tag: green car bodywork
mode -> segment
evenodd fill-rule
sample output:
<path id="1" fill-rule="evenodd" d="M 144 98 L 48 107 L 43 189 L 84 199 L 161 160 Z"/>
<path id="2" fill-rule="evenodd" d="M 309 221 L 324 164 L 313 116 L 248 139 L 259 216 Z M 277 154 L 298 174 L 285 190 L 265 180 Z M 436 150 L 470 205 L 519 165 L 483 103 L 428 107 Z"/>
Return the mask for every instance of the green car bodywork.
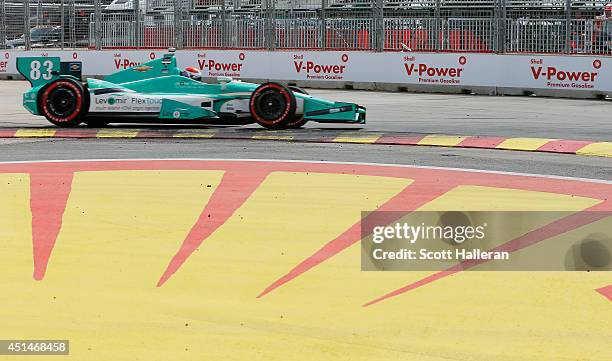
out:
<path id="1" fill-rule="evenodd" d="M 184 74 L 178 66 L 174 52 L 169 52 L 164 57 L 107 76 L 102 80 L 90 78 L 83 83 L 86 94 L 87 118 L 112 118 L 112 122 L 133 122 L 136 117 L 166 123 L 198 123 L 213 124 L 231 120 L 236 124 L 254 123 L 248 104 L 252 94 L 260 85 L 226 78 L 219 78 L 217 83 L 208 83 L 192 79 Z M 57 57 L 23 57 L 17 59 L 17 69 L 31 83 L 32 88 L 23 95 L 23 106 L 34 115 L 46 115 L 40 111 L 41 101 L 41 92 L 52 83 L 61 79 L 70 79 L 80 82 L 81 62 L 62 62 Z M 335 102 L 318 98 L 293 90 L 296 102 L 296 115 L 308 121 L 324 123 L 340 123 L 365 124 L 365 108 L 353 103 Z"/>

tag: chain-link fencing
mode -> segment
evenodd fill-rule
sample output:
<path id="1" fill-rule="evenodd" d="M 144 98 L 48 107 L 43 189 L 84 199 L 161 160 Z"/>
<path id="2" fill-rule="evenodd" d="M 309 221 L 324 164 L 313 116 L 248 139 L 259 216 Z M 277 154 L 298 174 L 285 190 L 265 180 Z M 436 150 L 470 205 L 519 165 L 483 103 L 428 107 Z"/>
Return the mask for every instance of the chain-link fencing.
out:
<path id="1" fill-rule="evenodd" d="M 612 55 L 612 4 L 612 0 L 577 1 L 573 0 L 0 0 L 0 49 L 89 49 L 188 48 L 293 49 L 320 50 L 417 51 L 554 53 Z"/>

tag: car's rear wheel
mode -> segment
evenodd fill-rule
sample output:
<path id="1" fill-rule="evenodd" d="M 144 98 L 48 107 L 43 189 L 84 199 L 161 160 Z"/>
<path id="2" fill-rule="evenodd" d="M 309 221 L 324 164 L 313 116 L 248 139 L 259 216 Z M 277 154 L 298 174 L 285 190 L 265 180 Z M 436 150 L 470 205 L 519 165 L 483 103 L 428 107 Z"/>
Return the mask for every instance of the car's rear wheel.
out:
<path id="1" fill-rule="evenodd" d="M 40 114 L 46 117 L 52 124 L 62 127 L 73 127 L 79 125 L 82 121 L 88 110 L 88 98 L 84 86 L 80 83 L 76 81 L 68 79 L 60 79 L 49 84 L 42 89 L 38 100 L 39 110 Z"/>
<path id="2" fill-rule="evenodd" d="M 285 127 L 290 122 L 294 119 L 297 106 L 295 97 L 292 91 L 285 86 L 281 84 L 271 82 L 263 84 L 256 89 L 251 96 L 250 101 L 250 112 L 256 122 L 264 127 L 271 129 L 276 129 Z"/>

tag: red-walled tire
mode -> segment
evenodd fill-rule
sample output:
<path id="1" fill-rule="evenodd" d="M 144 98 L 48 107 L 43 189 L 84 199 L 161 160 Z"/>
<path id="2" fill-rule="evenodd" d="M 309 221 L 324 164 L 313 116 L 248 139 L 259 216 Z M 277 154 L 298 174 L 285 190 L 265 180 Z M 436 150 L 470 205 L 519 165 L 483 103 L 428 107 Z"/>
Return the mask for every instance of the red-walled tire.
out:
<path id="1" fill-rule="evenodd" d="M 302 127 L 309 121 L 305 119 L 304 113 L 300 116 L 296 116 L 293 120 L 286 124 L 285 128 L 290 129 L 297 129 Z M 309 93 L 305 90 L 299 87 L 295 86 L 288 86 L 289 89 L 294 93 L 301 93 L 299 94 L 309 95 Z"/>
<path id="2" fill-rule="evenodd" d="M 273 129 L 283 128 L 294 119 L 297 106 L 295 97 L 292 91 L 285 86 L 281 84 L 271 82 L 263 84 L 256 89 L 251 96 L 250 101 L 250 110 L 251 114 L 257 123 L 266 128 Z"/>
<path id="3" fill-rule="evenodd" d="M 68 79 L 60 79 L 49 84 L 42 89 L 39 95 L 38 104 L 39 113 L 44 116 L 53 124 L 60 127 L 73 127 L 79 125 L 83 120 L 88 110 L 89 102 L 88 95 L 83 85 L 76 81 Z"/>
<path id="4" fill-rule="evenodd" d="M 292 129 L 297 129 L 302 127 L 309 121 L 307 120 L 306 120 L 303 114 L 302 115 L 295 118 L 291 121 L 285 125 L 285 128 Z"/>

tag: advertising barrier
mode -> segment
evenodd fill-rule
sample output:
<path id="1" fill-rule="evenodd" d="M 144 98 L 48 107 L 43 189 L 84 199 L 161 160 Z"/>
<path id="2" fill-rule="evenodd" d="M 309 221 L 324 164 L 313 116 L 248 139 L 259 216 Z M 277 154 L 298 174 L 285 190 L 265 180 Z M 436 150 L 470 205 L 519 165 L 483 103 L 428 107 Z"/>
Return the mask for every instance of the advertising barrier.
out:
<path id="1" fill-rule="evenodd" d="M 363 52 L 281 51 L 201 50 L 179 50 L 176 54 L 180 67 L 195 66 L 201 69 L 203 77 L 229 76 L 234 78 L 284 80 L 289 81 L 392 84 L 417 86 L 440 87 L 441 91 L 449 88 L 490 87 L 501 88 L 588 91 L 604 94 L 612 92 L 612 58 L 592 56 L 482 54 L 466 53 L 434 53 L 400 52 L 375 53 Z M 83 75 L 104 76 L 161 57 L 165 50 L 115 50 L 111 51 L 0 51 L 0 76 L 17 75 L 16 58 L 20 56 L 58 56 L 65 61 L 83 61 Z"/>

